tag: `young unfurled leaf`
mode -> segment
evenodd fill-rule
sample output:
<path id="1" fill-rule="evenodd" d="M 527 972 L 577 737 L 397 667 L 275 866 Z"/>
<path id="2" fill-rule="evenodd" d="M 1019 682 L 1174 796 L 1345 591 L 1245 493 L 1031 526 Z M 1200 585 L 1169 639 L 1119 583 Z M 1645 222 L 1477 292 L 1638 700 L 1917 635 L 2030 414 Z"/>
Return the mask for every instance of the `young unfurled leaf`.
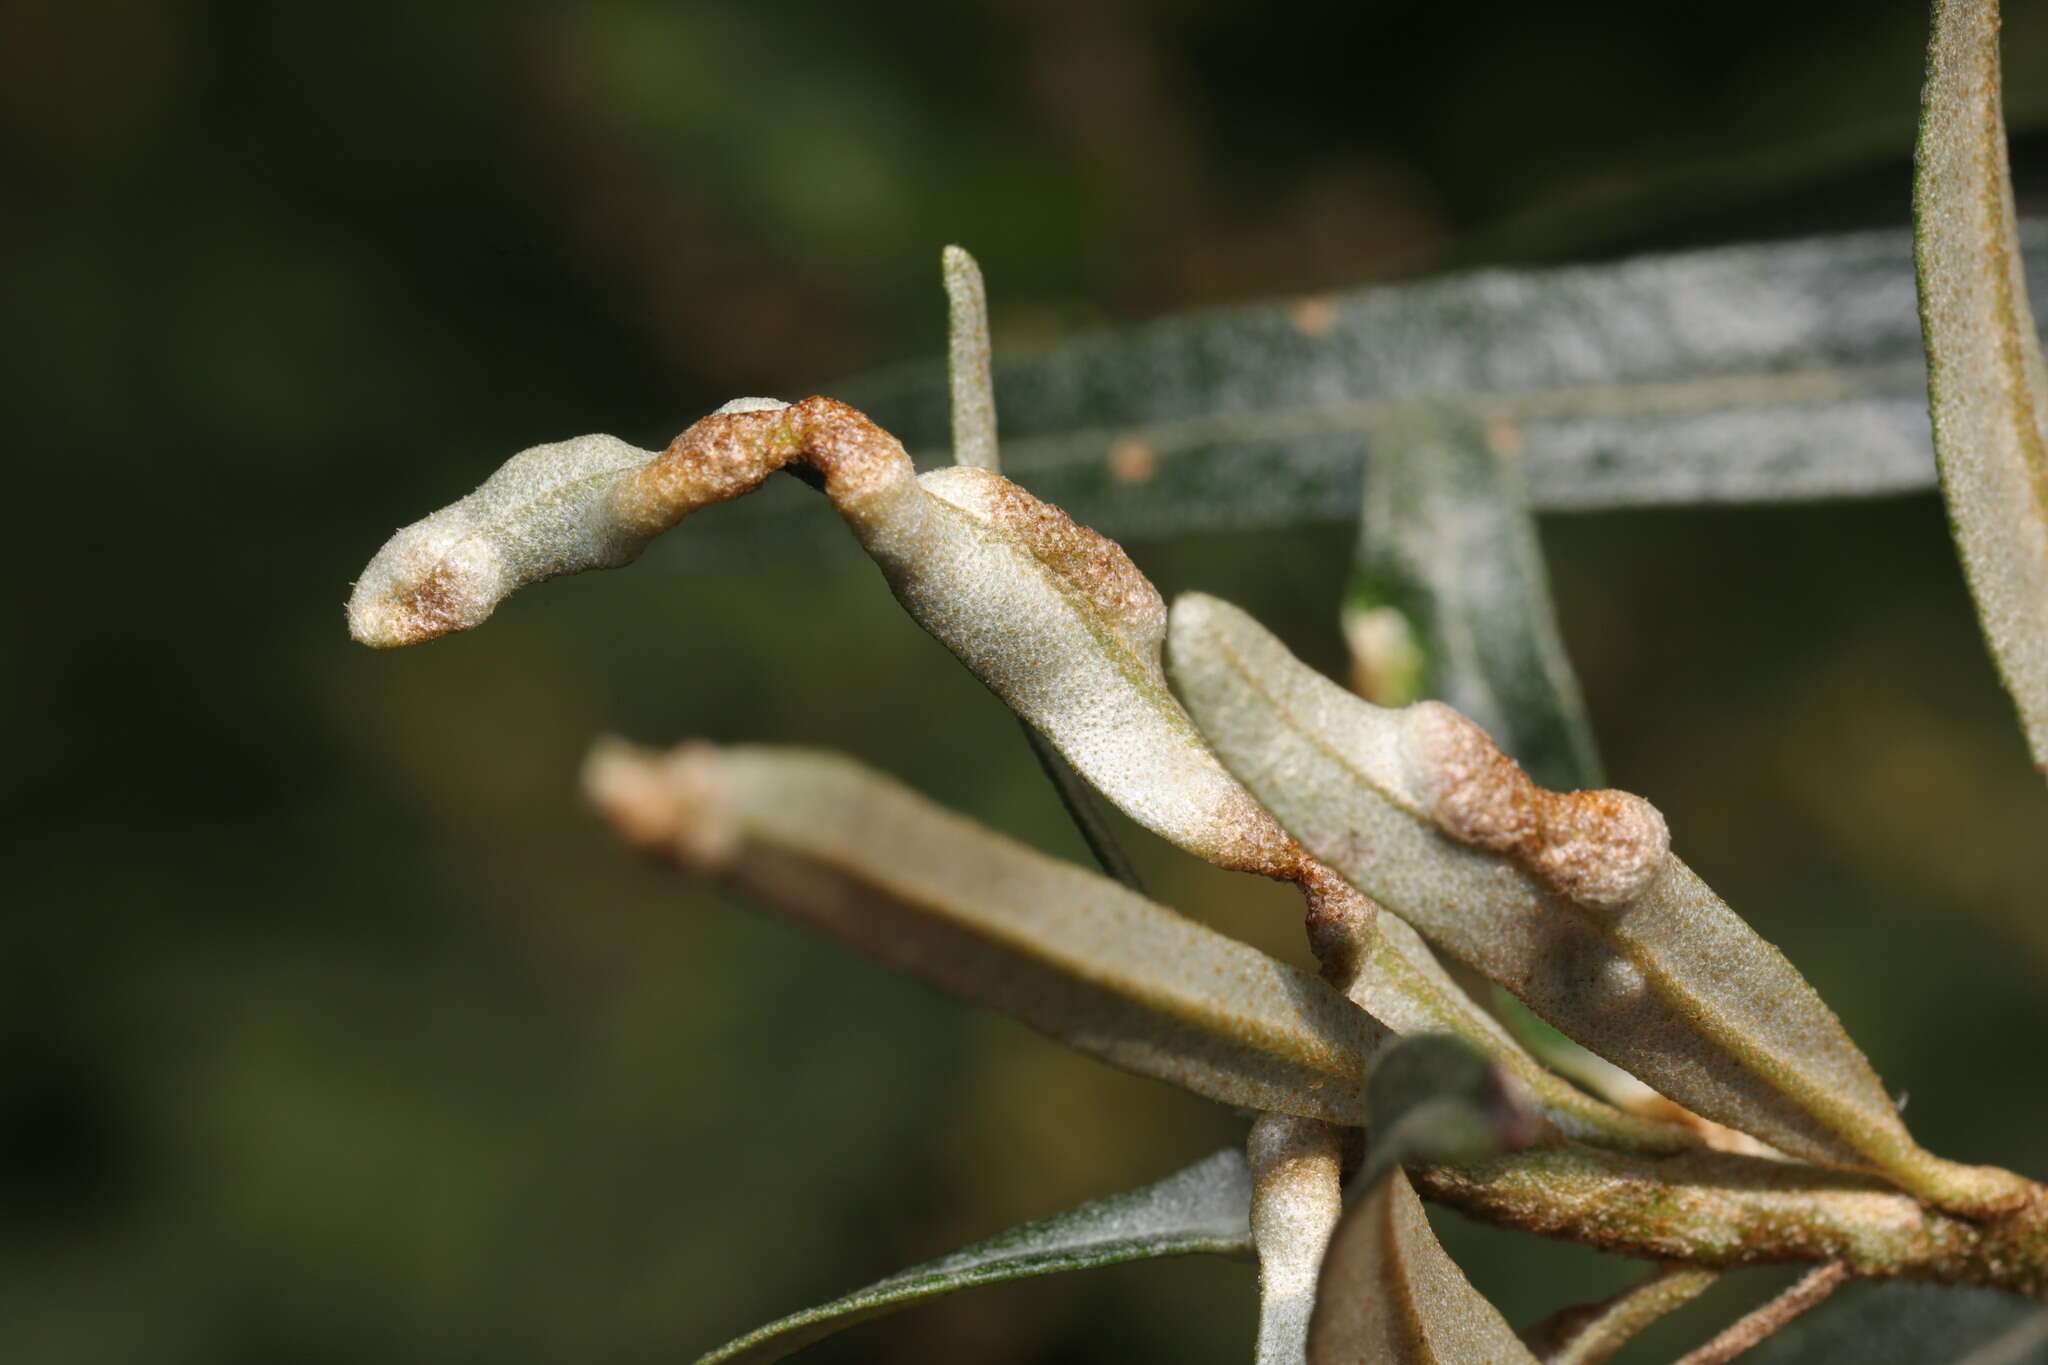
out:
<path id="1" fill-rule="evenodd" d="M 949 306 L 949 355 L 948 372 L 954 464 L 996 470 L 999 466 L 996 412 L 991 375 L 991 349 L 985 289 L 980 269 L 973 257 L 960 246 L 948 246 L 942 256 L 943 274 Z"/>
<path id="2" fill-rule="evenodd" d="M 1311 850 L 1446 951 L 1501 984 L 1566 1033 L 1689 1108 L 1812 1161 L 1879 1171 L 1943 1207 L 1987 1212 L 2024 1197 L 2025 1183 L 2009 1173 L 1942 1162 L 1913 1143 L 1888 1095 L 1831 1010 L 1793 968 L 1669 853 L 1662 817 L 1638 797 L 1612 792 L 1552 793 L 1537 787 L 1470 722 L 1437 702 L 1391 711 L 1363 702 L 1301 663 L 1249 617 L 1218 600 L 1192 595 L 1175 603 L 1169 650 L 1174 682 L 1219 755 Z"/>
<path id="3" fill-rule="evenodd" d="M 1980 619 L 2003 681 L 2018 707 L 2036 764 L 2048 770 L 2048 377 L 2029 301 L 2015 218 L 2001 105 L 1997 0 L 1936 0 L 1916 164 L 1914 220 L 1921 318 L 1927 356 L 1929 405 L 1944 497 Z"/>
<path id="4" fill-rule="evenodd" d="M 995 1008 L 1103 1060 L 1231 1104 L 1360 1124 L 1366 1066 L 1387 1033 L 1328 985 L 1086 871 L 990 832 L 841 757 L 793 750 L 688 746 L 665 756 L 609 743 L 592 753 L 585 785 L 629 843 L 700 869 L 864 954 L 978 1004 Z"/>
<path id="5" fill-rule="evenodd" d="M 1481 1296 L 1439 1245 L 1401 1164 L 1464 1161 L 1525 1145 L 1536 1131 L 1534 1115 L 1493 1065 L 1455 1038 L 1426 1035 L 1402 1040 L 1385 1050 L 1368 1085 L 1372 1146 L 1354 1186 L 1357 1195 L 1332 1235 L 1319 1279 L 1307 1353 L 1310 1365 L 1353 1365 L 1360 1360 L 1394 1365 L 1533 1364 L 1535 1359 L 1492 1305 Z"/>
<path id="6" fill-rule="evenodd" d="M 1264 1114 L 1253 1124 L 1246 1148 L 1252 1175 L 1251 1226 L 1260 1275 L 1260 1311 L 1255 1365 L 1302 1365 L 1324 1251 L 1341 1214 L 1344 1131 L 1332 1125 L 1289 1115 Z"/>
<path id="7" fill-rule="evenodd" d="M 1049 1218 L 1020 1226 L 821 1305 L 778 1319 L 699 1358 L 697 1365 L 759 1365 L 779 1359 L 850 1326 L 944 1294 L 979 1285 L 1157 1257 L 1202 1253 L 1234 1255 L 1250 1249 L 1247 1210 L 1252 1186 L 1243 1154 L 1226 1149 L 1151 1185 L 1086 1204 Z"/>

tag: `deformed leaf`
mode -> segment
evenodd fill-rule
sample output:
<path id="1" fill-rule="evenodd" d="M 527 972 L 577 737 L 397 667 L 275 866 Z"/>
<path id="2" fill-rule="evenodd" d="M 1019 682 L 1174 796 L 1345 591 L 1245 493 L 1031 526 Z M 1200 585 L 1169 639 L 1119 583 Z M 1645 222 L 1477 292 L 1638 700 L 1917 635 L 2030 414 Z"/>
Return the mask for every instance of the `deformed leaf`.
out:
<path id="1" fill-rule="evenodd" d="M 1296 882 L 1308 899 L 1310 940 L 1337 980 L 1350 983 L 1366 953 L 1402 958 L 1361 986 L 1366 1009 L 1394 1027 L 1452 1029 L 1515 1062 L 1559 1109 L 1566 1131 L 1658 1150 L 1686 1140 L 1669 1127 L 1623 1116 L 1540 1070 L 1449 981 L 1419 942 L 1399 928 L 1373 933 L 1373 910 L 1352 887 L 1311 857 L 1219 762 L 1167 686 L 1159 660 L 1166 610 L 1156 590 L 1119 547 L 986 468 L 951 467 L 918 476 L 895 438 L 843 403 L 816 396 L 796 405 L 744 399 L 694 424 L 641 469 L 578 484 L 573 533 L 536 538 L 531 518 L 482 519 L 461 503 L 396 536 L 366 572 L 352 616 L 359 638 L 404 643 L 476 624 L 509 588 L 584 566 L 598 553 L 625 554 L 695 510 L 746 493 L 784 466 L 808 465 L 912 616 L 1122 810 L 1157 834 L 1217 865 Z M 444 526 L 527 569 L 517 576 L 470 573 L 471 559 L 400 552 L 413 542 L 441 546 Z M 453 596 L 471 605 L 458 619 L 432 605 Z"/>
<path id="2" fill-rule="evenodd" d="M 954 463 L 993 470 L 999 467 L 996 412 L 991 375 L 991 349 L 985 288 L 977 261 L 960 246 L 947 246 L 942 255 L 943 274 L 949 305 L 949 356 L 948 371 Z"/>
<path id="3" fill-rule="evenodd" d="M 779 1319 L 700 1357 L 696 1365 L 754 1365 L 777 1360 L 848 1327 L 937 1296 L 984 1284 L 1144 1259 L 1196 1253 L 1241 1254 L 1250 1248 L 1247 1212 L 1252 1186 L 1243 1154 L 1225 1149 L 1156 1183 L 1090 1203 L 1052 1217 L 1017 1227 L 829 1302 Z"/>
<path id="4" fill-rule="evenodd" d="M 997 1009 L 1107 1062 L 1231 1104 L 1357 1125 L 1363 1121 L 1363 1084 L 1368 1061 L 1387 1035 L 1381 1026 L 1323 982 L 1140 897 L 1118 884 L 987 830 L 842 757 L 795 750 L 687 746 L 666 756 L 609 743 L 592 754 L 585 786 L 629 843 L 701 869 L 861 953 L 976 1003 Z"/>
<path id="5" fill-rule="evenodd" d="M 1247 615 L 1215 599 L 1190 594 L 1175 604 L 1169 650 L 1174 683 L 1218 753 L 1305 845 L 1392 912 L 1410 920 L 1435 944 L 1522 998 L 1540 1016 L 1679 1103 L 1811 1161 L 1877 1171 L 1943 1207 L 1986 1212 L 2025 1198 L 2026 1183 L 2010 1173 L 1941 1161 L 1914 1144 L 1875 1073 L 1809 984 L 1670 852 L 1662 817 L 1642 799 L 1618 792 L 1553 793 L 1537 787 L 1470 722 L 1437 702 L 1392 711 L 1363 702 L 1303 664 Z"/>
<path id="6" fill-rule="evenodd" d="M 2048 378 L 2030 305 L 2015 218 L 2001 105 L 1997 0 L 1936 0 L 1915 177 L 1916 257 L 1933 432 L 1945 501 L 1978 612 L 2005 686 L 2016 701 L 2036 765 L 2048 770 Z"/>
<path id="7" fill-rule="evenodd" d="M 1499 423 L 1490 428 L 1467 410 L 1442 401 L 1391 408 L 1371 432 L 1370 474 L 1340 620 L 1353 662 L 1352 688 L 1377 705 L 1400 706 L 1431 698 L 1445 702 L 1478 723 L 1541 783 L 1560 788 L 1598 787 L 1604 782 L 1589 720 L 1554 617 L 1540 543 L 1524 486 L 1517 435 Z M 1494 1011 L 1545 1065 L 1627 1110 L 1661 1103 L 1650 1089 L 1540 1020 L 1513 996 L 1495 986 Z"/>

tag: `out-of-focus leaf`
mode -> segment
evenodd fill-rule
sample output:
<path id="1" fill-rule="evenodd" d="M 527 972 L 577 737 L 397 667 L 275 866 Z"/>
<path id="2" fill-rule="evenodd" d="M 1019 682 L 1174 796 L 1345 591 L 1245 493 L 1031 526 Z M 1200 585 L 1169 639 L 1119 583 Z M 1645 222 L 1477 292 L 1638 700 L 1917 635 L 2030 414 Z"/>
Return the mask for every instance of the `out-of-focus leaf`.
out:
<path id="1" fill-rule="evenodd" d="M 1650 1324 L 1685 1306 L 1716 1281 L 1719 1273 L 1706 1268 L 1679 1266 L 1659 1270 L 1643 1281 L 1600 1302 L 1567 1309 L 1524 1334 L 1525 1342 L 1549 1365 L 1602 1365 Z"/>
<path id="2" fill-rule="evenodd" d="M 1944 1162 L 1915 1145 L 1873 1070 L 1810 985 L 1670 852 L 1661 817 L 1640 798 L 1608 792 L 1563 795 L 1536 788 L 1468 721 L 1433 701 L 1395 712 L 1372 706 L 1317 674 L 1244 613 L 1214 599 L 1191 594 L 1175 604 L 1169 646 L 1173 680 L 1216 751 L 1307 847 L 1446 951 L 1521 997 L 1541 1017 L 1678 1102 L 1811 1161 L 1879 1171 L 1942 1207 L 1983 1211 L 2025 1197 L 2026 1183 L 2008 1173 Z"/>
<path id="3" fill-rule="evenodd" d="M 1785 1329 L 1743 1358 L 1746 1365 L 1835 1365 L 1840 1361 L 1860 1365 L 2048 1365 L 2048 1305 L 1995 1290 L 1895 1281 L 1865 1282 L 1845 1286 L 1830 1302 Z"/>
<path id="4" fill-rule="evenodd" d="M 2000 98 L 1999 7 L 1995 0 L 1936 0 L 1915 180 L 1916 252 L 1933 432 L 1945 501 L 1981 622 L 2006 688 L 2015 700 L 2037 765 L 2048 770 L 2048 384 L 2016 227 Z"/>
<path id="5" fill-rule="evenodd" d="M 1085 1204 L 1050 1218 L 1019 1226 L 821 1305 L 778 1319 L 699 1358 L 698 1365 L 755 1365 L 779 1359 L 850 1326 L 938 1296 L 979 1285 L 1138 1260 L 1196 1253 L 1241 1254 L 1250 1248 L 1247 1212 L 1252 1186 L 1243 1154 L 1226 1149 L 1152 1185 Z"/>
<path id="6" fill-rule="evenodd" d="M 1364 683 L 1376 673 L 1373 640 L 1406 635 L 1418 646 L 1421 666 L 1410 680 L 1393 677 L 1358 690 L 1378 705 L 1397 706 L 1430 697 L 1446 702 L 1481 725 L 1541 783 L 1562 788 L 1601 786 L 1599 763 L 1578 687 L 1556 626 L 1544 566 L 1515 454 L 1489 439 L 1485 426 L 1468 410 L 1441 404 L 1420 404 L 1390 411 L 1372 432 L 1371 459 L 1353 573 L 1342 604 L 1345 632 Z"/>
<path id="7" fill-rule="evenodd" d="M 1360 503 L 1361 460 L 1389 406 L 1441 399 L 1521 442 L 1531 502 L 1539 510 L 1866 496 L 1932 487 L 1923 360 L 1914 306 L 1912 244 L 1906 233 L 1881 232 L 1732 247 L 1541 271 L 1495 270 L 1162 321 L 1076 340 L 996 367 L 1005 402 L 1004 462 L 1010 475 L 1104 532 L 1122 538 L 1350 520 Z M 939 367 L 925 365 L 842 385 L 839 390 L 905 439 L 921 460 L 938 460 L 947 443 L 948 399 Z M 2023 241 L 2048 242 L 2040 225 L 2027 226 Z"/>
<path id="8" fill-rule="evenodd" d="M 1368 1084 L 1372 1146 L 1356 1183 L 1358 1194 L 1332 1234 L 1320 1274 L 1308 1345 L 1309 1365 L 1350 1365 L 1361 1360 L 1399 1365 L 1471 1362 L 1504 1365 L 1535 1360 L 1491 1303 L 1478 1293 L 1438 1243 L 1400 1163 L 1460 1161 L 1498 1153 L 1526 1143 L 1534 1133 L 1534 1117 L 1492 1064 L 1456 1038 L 1426 1035 L 1402 1040 L 1384 1051 Z"/>
<path id="9" fill-rule="evenodd" d="M 1446 702 L 1481 725 L 1542 784 L 1560 789 L 1597 788 L 1604 780 L 1590 723 L 1554 617 L 1540 543 L 1528 503 L 1517 447 L 1501 432 L 1490 433 L 1469 411 L 1438 402 L 1393 409 L 1373 431 L 1372 458 L 1352 573 L 1340 614 L 1353 661 L 1353 688 L 1375 704 L 1400 707 L 1429 697 Z M 1512 995 L 1495 986 L 1495 1010 L 1517 1038 L 1548 1066 L 1620 1106 L 1655 1099 L 1653 1092 L 1533 1014 Z"/>
<path id="10" fill-rule="evenodd" d="M 715 873 L 739 890 L 883 963 L 979 1004 L 997 1009 L 1103 1060 L 1231 1104 L 1359 1125 L 1367 1063 L 1387 1035 L 1373 1019 L 1321 981 L 1145 899 L 1106 878 L 1025 847 L 954 814 L 848 759 L 806 751 L 689 746 L 665 756 L 610 743 L 593 753 L 585 785 L 625 838 L 636 845 Z"/>

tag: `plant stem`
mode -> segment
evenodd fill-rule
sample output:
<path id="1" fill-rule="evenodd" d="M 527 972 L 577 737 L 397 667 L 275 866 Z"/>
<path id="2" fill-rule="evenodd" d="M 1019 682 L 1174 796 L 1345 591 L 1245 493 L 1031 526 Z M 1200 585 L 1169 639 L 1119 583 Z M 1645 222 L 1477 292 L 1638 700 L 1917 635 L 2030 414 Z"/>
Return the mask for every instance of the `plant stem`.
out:
<path id="1" fill-rule="evenodd" d="M 1843 1262 L 1832 1262 L 1812 1270 L 1779 1295 L 1738 1320 L 1708 1342 L 1681 1358 L 1675 1365 L 1724 1365 L 1769 1337 L 1803 1313 L 1822 1302 L 1853 1275 Z"/>

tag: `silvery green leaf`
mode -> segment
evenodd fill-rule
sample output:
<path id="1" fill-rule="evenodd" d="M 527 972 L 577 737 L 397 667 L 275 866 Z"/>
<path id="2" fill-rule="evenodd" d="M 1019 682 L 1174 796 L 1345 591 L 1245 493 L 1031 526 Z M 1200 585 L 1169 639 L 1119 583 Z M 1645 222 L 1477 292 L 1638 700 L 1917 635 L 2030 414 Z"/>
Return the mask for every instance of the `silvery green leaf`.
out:
<path id="1" fill-rule="evenodd" d="M 1253 1242 L 1259 1263 L 1260 1305 L 1255 1365 L 1303 1365 L 1310 1322 L 1326 1246 L 1342 1212 L 1342 1166 L 1345 1142 L 1344 1129 L 1290 1115 L 1263 1114 L 1253 1123 L 1246 1147 L 1253 1182 L 1250 1215 Z"/>
<path id="2" fill-rule="evenodd" d="M 1670 853 L 1662 817 L 1641 798 L 1615 792 L 1555 793 L 1537 787 L 1470 722 L 1434 701 L 1393 712 L 1364 702 L 1304 665 L 1247 615 L 1215 599 L 1190 594 L 1175 604 L 1168 652 L 1174 683 L 1218 754 L 1308 848 L 1449 954 L 1509 989 L 1569 1036 L 1696 1112 L 1812 1161 L 1877 1171 L 1944 1208 L 1985 1211 L 2024 1197 L 2025 1183 L 2009 1173 L 1942 1162 L 1913 1143 L 1881 1083 L 1833 1014 L 1798 973 Z"/>
<path id="3" fill-rule="evenodd" d="M 1251 1185 L 1243 1154 L 1226 1149 L 1149 1186 L 1088 1203 L 1050 1218 L 1020 1226 L 821 1305 L 778 1319 L 699 1358 L 698 1365 L 757 1365 L 779 1359 L 846 1328 L 933 1297 L 984 1284 L 1138 1260 L 1195 1253 L 1240 1254 L 1250 1248 L 1247 1214 Z"/>
<path id="4" fill-rule="evenodd" d="M 1440 402 L 1392 409 L 1372 431 L 1371 460 L 1351 580 L 1346 587 L 1342 616 L 1365 697 L 1381 705 L 1400 705 L 1430 697 L 1446 702 L 1481 725 L 1538 780 L 1553 786 L 1600 786 L 1599 762 L 1577 684 L 1557 628 L 1540 546 L 1528 507 L 1517 450 L 1466 410 Z"/>
<path id="5" fill-rule="evenodd" d="M 2001 105 L 1997 0 L 1936 0 L 1917 160 L 1915 199 L 1916 246 L 1932 425 L 1945 501 L 1982 625 L 2006 688 L 2016 702 L 2036 764 L 2048 769 L 2048 383 L 2016 226 Z"/>
<path id="6" fill-rule="evenodd" d="M 1007 472 L 1090 524 L 1118 538 L 1349 521 L 1356 513 L 1374 430 L 1389 408 L 1426 400 L 1452 403 L 1520 443 L 1532 506 L 1542 510 L 1867 496 L 1933 487 L 1911 241 L 1900 231 L 1708 249 L 1556 270 L 1493 270 L 1161 320 L 1138 328 L 1089 336 L 999 363 Z M 922 462 L 943 460 L 949 426 L 947 393 L 938 366 L 926 365 L 841 386 L 846 396 L 903 437 Z M 2048 242 L 2036 224 L 2022 240 Z"/>
<path id="7" fill-rule="evenodd" d="M 725 883 L 868 956 L 968 1000 L 1004 1012 L 1099 1059 L 1230 1104 L 1356 1125 L 1363 1121 L 1363 1080 L 1368 1062 L 1387 1034 L 1379 1024 L 1323 982 L 1155 904 L 1092 872 L 1052 858 L 961 818 L 848 759 L 800 750 L 691 746 L 663 755 L 607 743 L 592 754 L 585 785 L 628 842 L 719 876 Z"/>
<path id="8" fill-rule="evenodd" d="M 435 514 L 396 532 L 372 560 L 355 586 L 346 610 L 354 639 L 378 648 L 400 645 L 479 625 L 503 598 L 519 588 L 564 574 L 625 565 L 637 557 L 647 540 L 630 532 L 611 512 L 616 489 L 655 456 L 608 435 L 591 435 L 529 449 L 513 457 L 473 493 Z"/>
<path id="9" fill-rule="evenodd" d="M 978 263 L 960 246 L 947 246 L 942 255 L 942 267 L 949 308 L 949 347 L 948 378 L 951 401 L 951 429 L 954 463 L 993 470 L 999 467 L 996 412 L 991 375 L 991 350 L 985 289 Z"/>

